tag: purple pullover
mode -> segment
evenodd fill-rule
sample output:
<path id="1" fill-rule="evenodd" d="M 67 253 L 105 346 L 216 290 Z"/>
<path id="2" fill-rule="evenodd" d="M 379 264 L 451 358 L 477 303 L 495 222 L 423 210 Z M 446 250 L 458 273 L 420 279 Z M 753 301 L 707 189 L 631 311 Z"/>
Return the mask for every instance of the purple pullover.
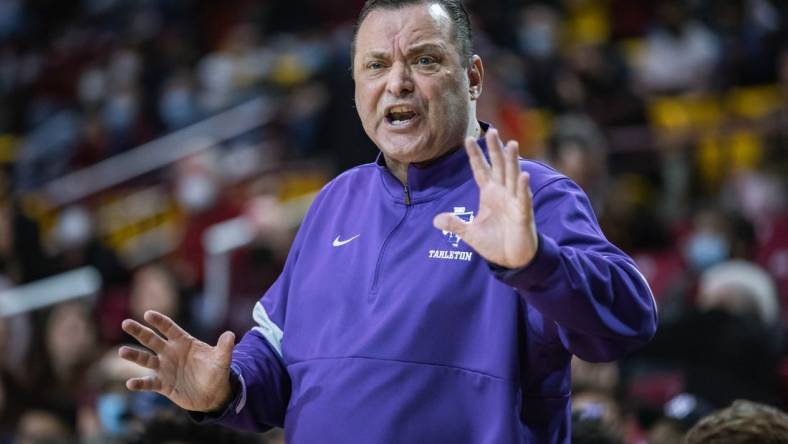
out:
<path id="1" fill-rule="evenodd" d="M 212 420 L 237 428 L 262 431 L 273 426 L 284 427 L 287 443 L 568 443 L 570 439 L 570 359 L 573 354 L 589 362 L 616 360 L 644 345 L 656 332 L 656 310 L 650 290 L 631 259 L 604 238 L 584 192 L 565 176 L 540 163 L 521 159 L 521 169 L 529 172 L 540 248 L 531 263 L 516 271 L 491 266 L 458 237 L 432 227 L 433 216 L 448 210 L 469 221 L 478 209 L 479 193 L 463 148 L 425 168 L 409 167 L 407 189 L 385 168 L 382 159 L 347 171 L 325 186 L 308 212 L 291 249 L 283 273 L 254 308 L 255 327 L 234 348 L 231 377 L 236 396 L 226 410 Z"/>

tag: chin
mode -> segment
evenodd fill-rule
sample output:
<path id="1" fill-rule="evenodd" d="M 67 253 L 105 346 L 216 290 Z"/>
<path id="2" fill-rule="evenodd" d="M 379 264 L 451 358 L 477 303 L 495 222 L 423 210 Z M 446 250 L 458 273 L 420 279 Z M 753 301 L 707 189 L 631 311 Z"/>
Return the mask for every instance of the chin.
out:
<path id="1" fill-rule="evenodd" d="M 434 157 L 431 147 L 420 138 L 408 137 L 393 137 L 382 141 L 377 145 L 383 153 L 388 157 L 399 162 L 408 163 L 413 163 L 422 162 Z"/>
<path id="2" fill-rule="evenodd" d="M 399 162 L 406 163 L 416 163 L 428 160 L 432 157 L 425 147 L 415 146 L 398 146 L 392 147 L 390 144 L 389 147 L 381 148 L 381 150 L 387 157 Z"/>

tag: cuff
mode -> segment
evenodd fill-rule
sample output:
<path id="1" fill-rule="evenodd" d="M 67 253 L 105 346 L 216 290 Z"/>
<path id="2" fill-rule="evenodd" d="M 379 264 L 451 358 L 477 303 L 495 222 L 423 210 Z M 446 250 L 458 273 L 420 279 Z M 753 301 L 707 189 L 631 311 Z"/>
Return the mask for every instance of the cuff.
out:
<path id="1" fill-rule="evenodd" d="M 551 238 L 537 232 L 538 242 L 537 250 L 531 261 L 523 267 L 515 269 L 505 268 L 488 262 L 488 266 L 497 278 L 506 284 L 521 290 L 528 290 L 543 286 L 546 282 L 546 278 L 552 274 L 560 265 L 560 248 L 556 242 Z"/>
<path id="2" fill-rule="evenodd" d="M 239 370 L 235 365 L 231 365 L 230 374 L 229 378 L 232 392 L 232 397 L 230 402 L 224 409 L 211 412 L 204 412 L 188 411 L 190 418 L 194 421 L 200 424 L 210 424 L 220 422 L 227 417 L 237 415 L 244 408 L 246 401 L 246 384 Z"/>

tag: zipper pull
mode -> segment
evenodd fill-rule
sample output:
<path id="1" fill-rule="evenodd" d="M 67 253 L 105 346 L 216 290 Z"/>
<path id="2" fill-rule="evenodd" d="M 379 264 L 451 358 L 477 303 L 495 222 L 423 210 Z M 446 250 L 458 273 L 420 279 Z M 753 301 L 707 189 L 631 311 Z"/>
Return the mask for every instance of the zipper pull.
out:
<path id="1" fill-rule="evenodd" d="M 404 185 L 405 200 L 405 204 L 407 205 L 411 205 L 411 199 L 408 187 L 407 185 Z"/>

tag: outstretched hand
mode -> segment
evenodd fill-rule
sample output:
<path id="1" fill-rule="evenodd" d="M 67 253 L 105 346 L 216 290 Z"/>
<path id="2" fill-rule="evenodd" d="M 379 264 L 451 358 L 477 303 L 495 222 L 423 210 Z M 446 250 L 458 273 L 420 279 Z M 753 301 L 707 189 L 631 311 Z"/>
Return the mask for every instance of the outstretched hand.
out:
<path id="1" fill-rule="evenodd" d="M 466 139 L 465 146 L 476 183 L 480 190 L 479 208 L 476 216 L 469 224 L 452 213 L 443 213 L 436 216 L 433 222 L 436 228 L 455 233 L 485 259 L 500 266 L 513 269 L 523 267 L 531 261 L 536 253 L 538 245 L 528 173 L 521 171 L 518 157 L 519 149 L 517 141 L 509 141 L 504 147 L 496 129 L 489 129 L 485 136 L 490 162 L 485 158 L 478 143 L 471 137 Z"/>
<path id="2" fill-rule="evenodd" d="M 136 321 L 129 319 L 123 321 L 122 328 L 149 350 L 139 350 L 125 345 L 119 349 L 119 356 L 146 368 L 153 370 L 153 375 L 129 379 L 126 383 L 127 389 L 139 391 L 152 391 L 162 394 L 179 406 L 188 410 L 206 412 L 219 410 L 229 403 L 232 395 L 229 378 L 231 356 L 234 344 L 234 333 L 226 332 L 221 335 L 215 347 L 195 339 L 168 317 L 155 311 L 146 311 L 143 318 L 163 336 Z"/>

